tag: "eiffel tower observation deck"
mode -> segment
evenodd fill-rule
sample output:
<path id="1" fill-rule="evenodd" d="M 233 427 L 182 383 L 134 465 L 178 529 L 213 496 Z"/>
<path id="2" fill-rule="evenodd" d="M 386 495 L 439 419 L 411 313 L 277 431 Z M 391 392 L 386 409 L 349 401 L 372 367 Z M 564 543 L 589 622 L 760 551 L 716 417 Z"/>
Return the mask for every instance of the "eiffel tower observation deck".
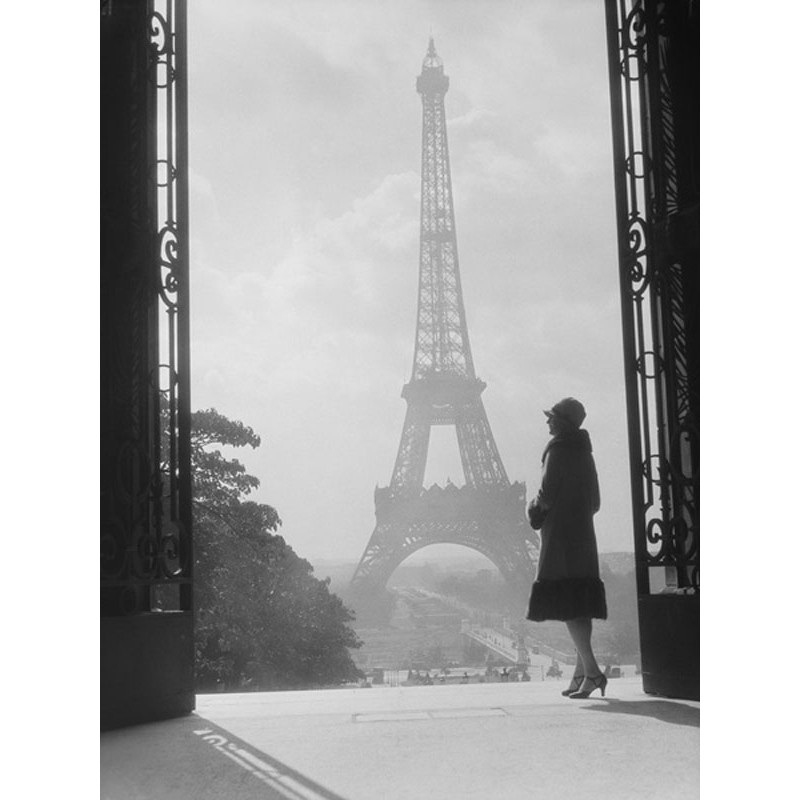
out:
<path id="1" fill-rule="evenodd" d="M 496 565 L 507 582 L 521 595 L 527 592 L 534 577 L 538 543 L 525 518 L 526 490 L 523 482 L 510 483 L 492 433 L 481 396 L 487 385 L 476 376 L 468 334 L 459 265 L 444 100 L 450 82 L 431 37 L 416 86 L 422 101 L 421 221 L 417 326 L 411 380 L 401 389 L 407 411 L 390 485 L 375 489 L 376 526 L 353 577 L 352 586 L 364 593 L 383 588 L 394 570 L 411 554 L 428 545 L 445 543 L 462 545 L 482 553 Z M 455 427 L 465 485 L 423 486 L 432 425 Z"/>

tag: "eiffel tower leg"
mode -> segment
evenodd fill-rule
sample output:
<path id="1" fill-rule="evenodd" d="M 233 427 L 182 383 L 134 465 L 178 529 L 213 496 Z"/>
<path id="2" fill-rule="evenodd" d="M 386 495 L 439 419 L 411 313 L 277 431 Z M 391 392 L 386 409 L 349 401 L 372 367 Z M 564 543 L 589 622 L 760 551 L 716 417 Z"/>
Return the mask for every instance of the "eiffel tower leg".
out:
<path id="1" fill-rule="evenodd" d="M 381 572 L 381 563 L 388 554 L 388 545 L 391 538 L 389 530 L 391 526 L 378 524 L 375 528 L 350 583 L 354 588 L 362 592 L 374 588 L 383 588 L 377 586 L 376 573 Z"/>
<path id="2" fill-rule="evenodd" d="M 523 520 L 525 504 L 524 496 L 511 497 L 516 487 L 510 487 L 509 496 L 495 496 L 492 502 L 494 511 L 477 518 L 473 510 L 460 514 L 458 507 L 465 499 L 472 506 L 470 495 L 462 495 L 443 520 L 441 505 L 433 509 L 427 502 L 416 502 L 410 514 L 396 506 L 391 519 L 377 524 L 351 582 L 352 587 L 364 591 L 382 589 L 396 568 L 417 550 L 433 544 L 451 544 L 464 546 L 482 554 L 494 564 L 509 585 L 521 586 L 528 592 L 534 577 L 536 544 L 530 545 L 526 535 L 527 524 Z"/>
<path id="3" fill-rule="evenodd" d="M 493 437 L 482 401 L 479 397 L 475 403 L 465 407 L 463 412 L 456 421 L 456 433 L 466 484 L 472 486 L 507 486 L 509 481 Z"/>
<path id="4" fill-rule="evenodd" d="M 409 402 L 406 415 L 402 434 L 391 482 L 391 489 L 393 493 L 399 494 L 411 491 L 418 491 L 422 490 L 430 437 L 430 420 L 426 409 Z"/>

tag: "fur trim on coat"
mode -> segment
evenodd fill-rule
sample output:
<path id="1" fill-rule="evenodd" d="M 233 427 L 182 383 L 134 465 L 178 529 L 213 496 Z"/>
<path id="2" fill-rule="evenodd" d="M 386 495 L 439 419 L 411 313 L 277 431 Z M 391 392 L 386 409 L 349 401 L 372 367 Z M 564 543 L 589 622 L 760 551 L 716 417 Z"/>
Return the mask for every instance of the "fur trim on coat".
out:
<path id="1" fill-rule="evenodd" d="M 527 619 L 532 621 L 559 620 L 565 621 L 583 617 L 602 619 L 607 619 L 607 610 L 604 584 L 599 578 L 568 578 L 552 580 L 536 580 L 533 585 L 528 608 Z"/>

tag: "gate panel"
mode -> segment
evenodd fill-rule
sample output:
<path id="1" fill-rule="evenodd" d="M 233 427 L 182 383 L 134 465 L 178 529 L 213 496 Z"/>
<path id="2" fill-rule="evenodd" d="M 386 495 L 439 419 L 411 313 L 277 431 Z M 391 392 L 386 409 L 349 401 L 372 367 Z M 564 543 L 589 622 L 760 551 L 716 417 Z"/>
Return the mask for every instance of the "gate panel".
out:
<path id="1" fill-rule="evenodd" d="M 189 366 L 185 0 L 107 0 L 101 4 L 101 531 L 100 543 L 101 623 L 101 725 L 109 727 L 175 715 L 193 710 L 193 646 Z"/>
<path id="2" fill-rule="evenodd" d="M 699 155 L 699 1 L 689 0 L 606 0 L 624 352 L 643 680 L 645 691 L 686 697 L 699 697 Z"/>

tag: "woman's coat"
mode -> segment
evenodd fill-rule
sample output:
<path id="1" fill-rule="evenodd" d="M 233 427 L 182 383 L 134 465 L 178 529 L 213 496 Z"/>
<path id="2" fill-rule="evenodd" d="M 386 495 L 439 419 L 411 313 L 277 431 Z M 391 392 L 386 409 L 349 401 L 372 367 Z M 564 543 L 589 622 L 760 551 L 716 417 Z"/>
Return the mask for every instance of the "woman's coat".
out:
<path id="1" fill-rule="evenodd" d="M 581 617 L 607 618 L 605 592 L 599 577 L 599 563 L 593 517 L 600 507 L 600 492 L 589 433 L 583 429 L 566 434 L 557 434 L 548 444 L 544 452 L 541 488 L 529 512 L 529 517 L 545 515 L 541 530 L 541 546 L 537 574 L 530 600 L 528 618 L 533 620 L 554 619 L 566 620 Z"/>

